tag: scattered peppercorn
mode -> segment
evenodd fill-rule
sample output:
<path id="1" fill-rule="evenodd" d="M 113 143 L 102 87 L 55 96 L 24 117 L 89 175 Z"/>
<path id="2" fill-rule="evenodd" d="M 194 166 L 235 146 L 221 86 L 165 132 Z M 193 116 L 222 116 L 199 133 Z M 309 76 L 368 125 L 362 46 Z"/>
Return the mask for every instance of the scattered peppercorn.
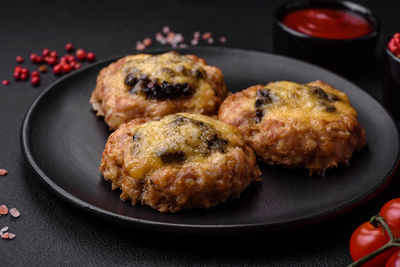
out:
<path id="1" fill-rule="evenodd" d="M 38 76 L 33 76 L 31 79 L 31 81 L 32 85 L 36 86 L 40 84 L 40 77 Z"/>
<path id="2" fill-rule="evenodd" d="M 86 54 L 85 50 L 81 49 L 77 49 L 76 52 L 76 57 L 77 57 L 79 61 L 83 61 L 86 60 Z"/>
<path id="3" fill-rule="evenodd" d="M 4 169 L 0 169 L 0 176 L 4 176 L 8 174 L 8 171 Z"/>
<path id="4" fill-rule="evenodd" d="M 25 81 L 28 79 L 28 74 L 22 73 L 21 72 L 20 79 L 20 80 Z"/>
<path id="5" fill-rule="evenodd" d="M 43 73 L 47 72 L 48 70 L 46 66 L 47 65 L 42 65 L 39 67 L 39 71 Z"/>
<path id="6" fill-rule="evenodd" d="M 3 80 L 2 83 L 5 87 L 6 86 L 10 84 L 10 81 L 8 80 Z"/>
<path id="7" fill-rule="evenodd" d="M 96 57 L 94 53 L 92 52 L 88 52 L 87 55 L 87 59 L 90 63 L 91 62 L 95 61 Z"/>
<path id="8" fill-rule="evenodd" d="M 72 43 L 67 43 L 65 46 L 65 50 L 68 52 L 70 52 L 74 51 L 74 47 Z"/>
<path id="9" fill-rule="evenodd" d="M 31 73 L 31 77 L 40 76 L 39 72 L 38 71 L 34 71 Z"/>
<path id="10" fill-rule="evenodd" d="M 82 64 L 78 63 L 76 63 L 74 69 L 76 70 L 81 68 L 82 66 Z"/>
<path id="11" fill-rule="evenodd" d="M 21 75 L 20 71 L 15 71 L 13 75 L 15 79 L 15 80 L 19 80 L 20 79 L 20 75 Z"/>
<path id="12" fill-rule="evenodd" d="M 50 50 L 48 48 L 44 48 L 42 52 L 42 56 L 45 57 L 49 55 L 50 54 Z"/>
<path id="13" fill-rule="evenodd" d="M 38 59 L 39 57 L 36 53 L 32 53 L 30 56 L 30 59 L 32 63 L 38 63 Z"/>
<path id="14" fill-rule="evenodd" d="M 16 59 L 17 63 L 23 63 L 24 62 L 24 58 L 20 56 L 17 56 Z"/>
<path id="15" fill-rule="evenodd" d="M 55 65 L 53 68 L 53 73 L 57 75 L 60 74 L 61 74 L 62 70 L 62 69 L 61 65 Z"/>
<path id="16" fill-rule="evenodd" d="M 65 73 L 69 73 L 71 70 L 71 66 L 68 64 L 64 64 L 63 67 L 63 72 Z"/>
<path id="17" fill-rule="evenodd" d="M 24 74 L 29 75 L 29 70 L 26 68 L 22 68 L 21 70 L 21 74 Z"/>

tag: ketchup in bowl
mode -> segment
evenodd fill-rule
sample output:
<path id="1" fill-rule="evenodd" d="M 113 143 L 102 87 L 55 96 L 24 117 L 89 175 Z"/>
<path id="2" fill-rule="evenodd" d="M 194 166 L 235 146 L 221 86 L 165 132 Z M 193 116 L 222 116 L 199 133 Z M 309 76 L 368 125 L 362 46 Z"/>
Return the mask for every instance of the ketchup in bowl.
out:
<path id="1" fill-rule="evenodd" d="M 305 9 L 301 9 L 290 12 L 282 18 L 281 22 L 288 27 L 298 32 L 311 36 L 320 38 L 341 40 L 346 39 L 351 39 L 361 37 L 367 35 L 373 31 L 372 27 L 370 23 L 362 17 L 352 13 L 339 10 L 324 8 L 307 8 Z"/>

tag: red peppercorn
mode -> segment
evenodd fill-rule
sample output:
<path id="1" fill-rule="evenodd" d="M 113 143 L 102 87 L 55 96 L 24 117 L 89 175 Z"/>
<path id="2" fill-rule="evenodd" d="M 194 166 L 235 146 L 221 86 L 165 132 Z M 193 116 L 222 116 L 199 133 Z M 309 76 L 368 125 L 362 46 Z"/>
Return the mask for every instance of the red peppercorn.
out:
<path id="1" fill-rule="evenodd" d="M 21 72 L 17 71 L 15 71 L 13 75 L 16 80 L 19 80 L 20 78 Z"/>
<path id="2" fill-rule="evenodd" d="M 29 75 L 29 70 L 26 68 L 22 68 L 21 70 L 21 74 L 24 74 Z"/>
<path id="3" fill-rule="evenodd" d="M 25 81 L 28 79 L 28 74 L 24 73 L 21 73 L 20 78 L 20 80 Z"/>
<path id="4" fill-rule="evenodd" d="M 49 64 L 49 61 L 52 60 L 52 57 L 48 56 L 45 56 L 44 59 L 45 62 Z"/>
<path id="5" fill-rule="evenodd" d="M 58 56 L 58 53 L 56 51 L 52 51 L 51 53 L 50 51 L 50 57 L 55 58 L 59 57 Z"/>
<path id="6" fill-rule="evenodd" d="M 77 65 L 76 61 L 73 61 L 69 63 L 70 66 L 73 71 L 75 68 L 76 63 Z"/>
<path id="7" fill-rule="evenodd" d="M 40 77 L 39 76 L 35 76 L 31 78 L 31 81 L 32 85 L 36 85 L 35 86 L 40 84 Z"/>
<path id="8" fill-rule="evenodd" d="M 58 64 L 57 66 L 56 64 L 53 68 L 53 73 L 57 75 L 57 74 L 61 74 L 62 70 L 62 66 Z"/>
<path id="9" fill-rule="evenodd" d="M 75 70 L 77 70 L 81 68 L 82 66 L 82 64 L 80 63 L 76 63 L 74 67 Z"/>
<path id="10" fill-rule="evenodd" d="M 67 43 L 65 46 L 66 51 L 71 52 L 74 50 L 74 47 L 72 43 Z"/>
<path id="11" fill-rule="evenodd" d="M 30 59 L 32 63 L 37 63 L 37 61 L 38 55 L 36 53 L 32 53 L 30 56 Z"/>
<path id="12" fill-rule="evenodd" d="M 72 62 L 76 61 L 76 60 L 75 56 L 71 55 L 66 55 L 66 57 L 68 61 L 68 62 Z"/>
<path id="13" fill-rule="evenodd" d="M 10 81 L 8 80 L 3 80 L 2 82 L 3 86 L 4 84 L 5 86 L 10 84 Z"/>
<path id="14" fill-rule="evenodd" d="M 52 66 L 57 64 L 58 63 L 58 59 L 55 57 L 51 57 L 47 62 L 48 64 Z"/>
<path id="15" fill-rule="evenodd" d="M 16 60 L 18 63 L 23 63 L 24 62 L 24 58 L 20 56 L 18 56 L 17 55 Z"/>
<path id="16" fill-rule="evenodd" d="M 36 58 L 36 63 L 42 63 L 44 59 L 42 58 L 44 57 L 38 56 Z"/>
<path id="17" fill-rule="evenodd" d="M 16 66 L 14 70 L 16 72 L 21 72 L 22 68 L 21 66 Z"/>
<path id="18" fill-rule="evenodd" d="M 86 59 L 86 54 L 85 50 L 81 49 L 79 49 L 76 51 L 76 55 L 78 59 L 78 60 L 83 61 Z"/>
<path id="19" fill-rule="evenodd" d="M 48 48 L 44 48 L 42 52 L 42 56 L 45 57 L 49 55 L 50 54 L 50 50 Z"/>
<path id="20" fill-rule="evenodd" d="M 40 76 L 39 72 L 38 71 L 34 71 L 31 73 L 31 77 Z"/>
<path id="21" fill-rule="evenodd" d="M 87 59 L 90 63 L 91 62 L 95 61 L 96 57 L 94 53 L 92 52 L 88 52 L 87 55 Z"/>
<path id="22" fill-rule="evenodd" d="M 64 64 L 63 68 L 63 72 L 65 73 L 69 73 L 71 70 L 71 66 L 68 64 Z"/>

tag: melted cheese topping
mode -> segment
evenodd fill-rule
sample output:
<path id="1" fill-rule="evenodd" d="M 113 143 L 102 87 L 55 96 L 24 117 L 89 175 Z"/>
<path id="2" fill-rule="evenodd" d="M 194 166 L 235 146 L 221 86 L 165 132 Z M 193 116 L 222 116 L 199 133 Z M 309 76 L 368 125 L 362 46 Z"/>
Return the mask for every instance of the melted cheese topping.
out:
<path id="1" fill-rule="evenodd" d="M 123 79 L 125 77 L 129 74 L 137 75 L 138 77 L 143 74 L 147 75 L 151 81 L 167 82 L 170 84 L 175 84 L 173 83 L 182 84 L 187 83 L 193 87 L 210 86 L 204 78 L 206 75 L 203 69 L 203 64 L 194 61 L 175 52 L 170 52 L 158 55 L 143 54 L 137 55 L 134 59 L 127 61 L 121 70 Z"/>
<path id="2" fill-rule="evenodd" d="M 240 135 L 235 127 L 205 116 L 194 114 L 178 113 L 176 114 L 167 116 L 159 121 L 153 121 L 137 126 L 134 132 L 131 148 L 125 153 L 125 168 L 128 170 L 131 177 L 139 179 L 144 177 L 148 173 L 163 166 L 172 165 L 178 167 L 185 162 L 201 162 L 215 153 L 225 153 L 235 147 L 244 145 Z"/>
<path id="3" fill-rule="evenodd" d="M 320 119 L 328 121 L 338 120 L 344 115 L 352 115 L 356 116 L 356 112 L 350 104 L 346 94 L 338 90 L 328 87 L 322 87 L 306 85 L 287 81 L 282 81 L 269 84 L 263 88 L 269 90 L 271 101 L 268 103 L 261 106 L 263 113 L 263 119 L 275 118 L 273 119 L 296 119 L 299 121 L 306 121 L 312 119 Z M 253 99 L 252 101 L 257 101 Z"/>

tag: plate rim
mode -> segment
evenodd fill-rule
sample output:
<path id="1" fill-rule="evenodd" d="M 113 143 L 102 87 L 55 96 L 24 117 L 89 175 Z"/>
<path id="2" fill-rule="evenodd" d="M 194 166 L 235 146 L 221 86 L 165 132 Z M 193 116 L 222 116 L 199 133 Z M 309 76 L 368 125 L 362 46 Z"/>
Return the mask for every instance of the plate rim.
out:
<path id="1" fill-rule="evenodd" d="M 34 158 L 30 148 L 29 141 L 30 118 L 43 97 L 59 84 L 89 69 L 97 66 L 120 58 L 128 54 L 123 54 L 106 58 L 86 66 L 78 71 L 68 74 L 52 83 L 39 94 L 34 100 L 28 109 L 23 119 L 20 132 L 20 140 L 22 152 L 24 159 L 28 161 L 30 167 L 36 174 L 41 182 L 54 193 L 64 201 L 78 208 L 103 219 L 115 223 L 115 222 L 130 226 L 163 232 L 193 234 L 204 234 L 219 235 L 245 233 L 260 231 L 268 231 L 288 229 L 302 227 L 324 221 L 345 213 L 365 203 L 380 193 L 393 178 L 398 170 L 400 163 L 400 147 L 397 151 L 396 161 L 381 182 L 363 194 L 333 209 L 320 212 L 311 216 L 305 216 L 281 223 L 254 223 L 217 225 L 198 225 L 151 221 L 118 214 L 105 210 L 80 199 L 69 193 L 61 187 L 56 184 L 40 167 Z M 239 52 L 260 54 L 297 62 L 315 67 L 326 71 L 336 79 L 342 80 L 350 84 L 366 95 L 382 108 L 388 117 L 396 133 L 396 138 L 400 144 L 400 135 L 395 122 L 390 112 L 373 97 L 352 82 L 331 71 L 317 65 L 297 59 L 277 54 L 261 51 L 237 48 L 221 47 L 200 47 L 177 48 L 179 49 L 162 48 L 153 49 L 146 51 L 136 51 L 129 54 L 152 53 L 158 53 L 174 50 L 183 52 L 188 50 L 213 51 L 229 50 L 235 53 Z"/>

